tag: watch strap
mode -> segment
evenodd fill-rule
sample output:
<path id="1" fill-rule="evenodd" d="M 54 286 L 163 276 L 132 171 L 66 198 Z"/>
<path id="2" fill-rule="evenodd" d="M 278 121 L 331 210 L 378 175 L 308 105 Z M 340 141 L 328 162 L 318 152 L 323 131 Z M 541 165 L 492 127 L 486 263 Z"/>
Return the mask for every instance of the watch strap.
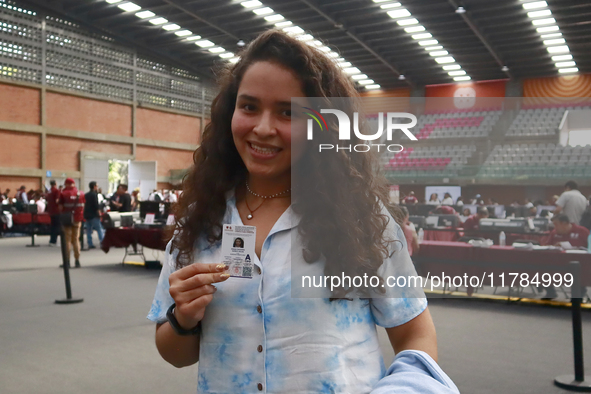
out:
<path id="1" fill-rule="evenodd" d="M 197 326 L 191 329 L 185 329 L 181 327 L 176 318 L 174 314 L 174 309 L 176 305 L 174 302 L 168 309 L 166 315 L 170 325 L 173 329 L 177 335 L 184 336 L 199 335 L 201 331 L 201 322 L 198 323 Z"/>

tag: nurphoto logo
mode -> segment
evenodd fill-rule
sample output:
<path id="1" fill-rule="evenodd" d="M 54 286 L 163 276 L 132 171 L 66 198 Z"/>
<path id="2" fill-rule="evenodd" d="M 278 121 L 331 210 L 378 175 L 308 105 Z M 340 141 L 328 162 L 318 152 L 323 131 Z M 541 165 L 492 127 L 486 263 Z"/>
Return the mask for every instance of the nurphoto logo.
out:
<path id="1" fill-rule="evenodd" d="M 404 149 L 402 145 L 398 144 L 371 143 L 371 141 L 381 140 L 384 134 L 384 117 L 386 120 L 386 125 L 385 129 L 387 141 L 391 141 L 395 130 L 400 130 L 411 140 L 415 141 L 418 139 L 408 130 L 417 124 L 417 119 L 415 115 L 409 113 L 393 112 L 389 112 L 385 114 L 381 111 L 378 115 L 378 126 L 377 131 L 373 134 L 366 135 L 361 133 L 359 129 L 359 116 L 358 112 L 354 112 L 353 127 L 353 131 L 356 137 L 367 142 L 363 144 L 349 145 L 319 144 L 319 152 L 326 150 L 332 150 L 336 151 L 343 150 L 359 152 L 367 152 L 374 148 L 379 152 L 385 150 L 395 153 L 400 152 Z M 340 110 L 334 109 L 321 109 L 320 112 L 308 107 L 303 108 L 311 112 L 303 112 L 312 118 L 307 121 L 307 140 L 313 140 L 313 130 L 315 121 L 321 131 L 328 130 L 328 125 L 322 114 L 334 114 L 337 118 L 339 140 L 344 141 L 351 140 L 351 121 L 346 113 Z M 407 118 L 411 122 L 400 123 Z"/>

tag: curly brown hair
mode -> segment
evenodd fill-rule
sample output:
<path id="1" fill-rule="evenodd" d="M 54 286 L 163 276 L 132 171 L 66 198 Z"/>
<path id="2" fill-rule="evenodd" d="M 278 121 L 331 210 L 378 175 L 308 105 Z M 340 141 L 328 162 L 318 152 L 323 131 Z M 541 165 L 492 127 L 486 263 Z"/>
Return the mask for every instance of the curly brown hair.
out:
<path id="1" fill-rule="evenodd" d="M 178 268 L 191 263 L 195 253 L 194 246 L 197 239 L 204 236 L 211 245 L 221 239 L 223 220 L 227 207 L 227 193 L 244 184 L 247 176 L 247 170 L 233 142 L 231 126 L 239 86 L 246 71 L 254 63 L 263 61 L 272 62 L 293 71 L 300 79 L 303 91 L 307 97 L 326 99 L 327 106 L 335 107 L 330 98 L 354 98 L 358 95 L 351 81 L 331 59 L 318 50 L 278 30 L 271 30 L 262 34 L 246 47 L 237 63 L 222 70 L 219 80 L 220 92 L 212 102 L 210 123 L 206 126 L 201 144 L 194 154 L 194 163 L 183 182 L 183 192 L 175 209 L 177 227 L 172 242 L 172 250 L 179 249 L 176 264 Z M 298 230 L 303 239 L 305 260 L 311 263 L 323 255 L 326 261 L 325 275 L 333 275 L 344 272 L 350 275 L 365 273 L 374 275 L 388 253 L 388 242 L 383 239 L 388 220 L 382 210 L 387 201 L 387 185 L 384 177 L 377 174 L 377 161 L 370 154 L 356 154 L 343 150 L 320 156 L 308 148 L 292 172 L 292 210 L 301 217 Z M 349 114 L 360 111 L 354 100 L 347 99 L 339 104 L 340 109 Z M 337 132 L 318 133 L 322 143 L 340 144 Z M 349 143 L 361 143 L 355 136 Z M 349 290 L 343 289 L 337 296 L 343 296 Z"/>

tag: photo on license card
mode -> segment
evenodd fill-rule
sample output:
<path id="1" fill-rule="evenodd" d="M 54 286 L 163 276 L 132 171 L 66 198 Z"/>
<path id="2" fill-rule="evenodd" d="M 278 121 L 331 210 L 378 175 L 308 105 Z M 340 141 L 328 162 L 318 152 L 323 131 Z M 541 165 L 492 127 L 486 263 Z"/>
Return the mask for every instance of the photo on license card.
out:
<path id="1" fill-rule="evenodd" d="M 252 278 L 252 272 L 254 265 L 256 231 L 256 227 L 239 225 L 223 224 L 222 247 L 222 262 L 229 266 L 228 272 L 231 277 Z"/>

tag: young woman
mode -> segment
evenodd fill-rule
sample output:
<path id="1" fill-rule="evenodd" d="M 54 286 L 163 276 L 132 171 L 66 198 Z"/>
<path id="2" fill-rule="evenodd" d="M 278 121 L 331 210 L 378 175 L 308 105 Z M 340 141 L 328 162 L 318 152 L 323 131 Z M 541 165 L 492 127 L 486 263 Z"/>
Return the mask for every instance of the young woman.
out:
<path id="1" fill-rule="evenodd" d="M 220 93 L 212 103 L 211 118 L 194 157 L 194 165 L 184 181 L 184 190 L 177 206 L 177 230 L 167 248 L 165 261 L 148 318 L 156 322 L 156 345 L 163 359 L 180 368 L 199 362 L 198 392 L 215 393 L 277 392 L 288 393 L 366 393 L 386 374 L 376 334 L 376 324 L 385 327 L 396 353 L 415 348 L 437 359 L 435 330 L 421 288 L 419 297 L 394 288 L 394 297 L 356 298 L 347 286 L 326 292 L 326 298 L 292 298 L 292 270 L 296 267 L 320 274 L 414 274 L 402 231 L 383 206 L 388 194 L 381 179 L 373 175 L 374 166 L 368 155 L 343 151 L 321 157 L 307 147 L 304 130 L 306 118 L 298 111 L 292 112 L 291 98 L 299 98 L 301 106 L 311 107 L 307 98 L 356 97 L 352 83 L 331 59 L 304 43 L 279 31 L 268 31 L 257 38 L 242 52 L 240 61 L 226 70 L 220 81 Z M 257 226 L 253 279 L 229 278 L 221 256 L 222 225 L 228 224 Z M 317 135 L 336 142 L 335 127 Z"/>
<path id="2" fill-rule="evenodd" d="M 432 205 L 441 205 L 441 203 L 438 197 L 437 193 L 432 193 L 430 196 L 429 200 L 425 203 L 427 204 Z"/>

